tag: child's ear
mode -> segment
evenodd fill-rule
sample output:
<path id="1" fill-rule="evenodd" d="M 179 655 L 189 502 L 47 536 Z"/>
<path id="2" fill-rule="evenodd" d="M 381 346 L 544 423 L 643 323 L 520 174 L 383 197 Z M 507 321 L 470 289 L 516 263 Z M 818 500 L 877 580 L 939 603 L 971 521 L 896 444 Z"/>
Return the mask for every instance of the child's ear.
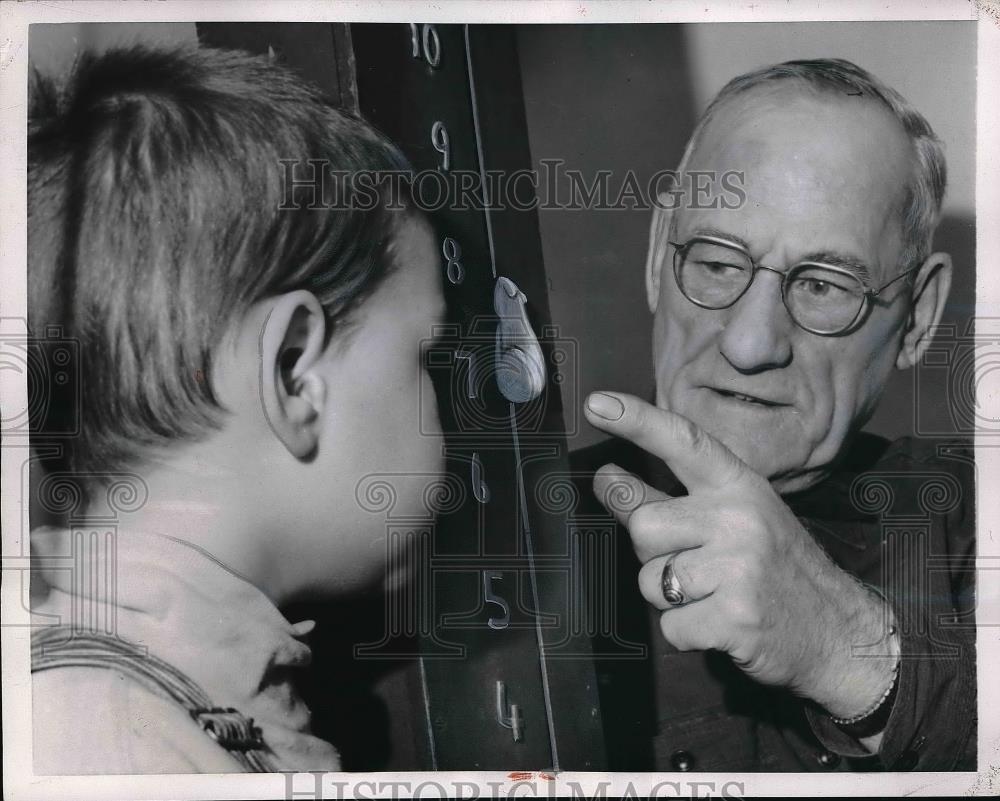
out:
<path id="1" fill-rule="evenodd" d="M 308 459 L 318 447 L 321 417 L 326 400 L 326 382 L 319 367 L 324 349 L 326 321 L 322 308 L 314 295 L 308 291 L 300 290 L 279 296 L 272 301 L 260 332 L 259 345 L 259 387 L 264 414 L 271 429 L 292 455 L 299 459 Z"/>
<path id="2" fill-rule="evenodd" d="M 905 369 L 916 365 L 929 345 L 934 329 L 939 323 L 950 291 L 952 276 L 952 262 L 949 254 L 937 252 L 930 255 L 918 271 L 914 284 L 914 295 L 909 318 L 896 364 L 898 369 Z"/>

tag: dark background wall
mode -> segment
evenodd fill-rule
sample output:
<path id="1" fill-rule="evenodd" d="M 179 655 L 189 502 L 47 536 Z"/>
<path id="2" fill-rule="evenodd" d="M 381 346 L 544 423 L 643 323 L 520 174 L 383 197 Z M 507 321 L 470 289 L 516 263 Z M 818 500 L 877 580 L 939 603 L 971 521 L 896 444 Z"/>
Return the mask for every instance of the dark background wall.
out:
<path id="1" fill-rule="evenodd" d="M 697 117 L 681 25 L 599 26 L 522 26 L 517 33 L 532 156 L 539 170 L 541 159 L 564 159 L 566 168 L 580 170 L 589 184 L 599 170 L 612 170 L 609 195 L 615 199 L 627 171 L 633 171 L 643 187 L 657 170 L 676 167 Z M 650 212 L 635 210 L 559 210 L 539 210 L 539 217 L 552 318 L 562 336 L 576 341 L 577 364 L 567 366 L 565 387 L 579 387 L 580 393 L 566 394 L 564 404 L 579 403 L 586 392 L 604 386 L 645 396 L 652 393 L 650 325 L 642 279 Z M 579 432 L 569 432 L 571 448 L 582 447 L 600 438 L 578 414 Z"/>
<path id="2" fill-rule="evenodd" d="M 643 183 L 657 170 L 675 168 L 698 115 L 729 78 L 766 64 L 792 59 L 825 56 L 851 59 L 903 93 L 926 116 L 944 143 L 949 164 L 949 187 L 937 246 L 954 254 L 956 278 L 944 322 L 964 333 L 974 314 L 974 189 L 976 40 L 974 24 L 962 22 L 913 23 L 842 23 L 560 26 L 521 26 L 517 30 L 532 157 L 540 170 L 542 159 L 561 159 L 590 176 L 605 168 L 619 176 L 632 169 Z M 577 370 L 567 371 L 577 387 L 567 403 L 601 387 L 652 397 L 650 329 L 643 279 L 650 211 L 543 210 L 539 213 L 552 316 L 562 335 L 578 342 Z M 954 427 L 955 399 L 970 414 L 971 360 L 962 374 L 938 369 L 896 373 L 870 429 L 891 437 L 927 430 L 942 431 Z M 601 435 L 584 423 L 570 438 L 571 449 L 597 442 Z"/>

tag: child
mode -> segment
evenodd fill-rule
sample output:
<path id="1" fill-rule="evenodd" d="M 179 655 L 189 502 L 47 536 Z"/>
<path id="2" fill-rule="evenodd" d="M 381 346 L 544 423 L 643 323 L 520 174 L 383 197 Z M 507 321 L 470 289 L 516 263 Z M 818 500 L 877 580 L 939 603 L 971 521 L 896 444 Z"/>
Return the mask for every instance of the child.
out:
<path id="1" fill-rule="evenodd" d="M 62 91 L 38 83 L 29 122 L 29 327 L 36 333 L 57 325 L 78 350 L 80 398 L 55 385 L 33 388 L 50 394 L 47 416 L 33 420 L 36 433 L 75 420 L 80 434 L 66 442 L 61 467 L 83 490 L 80 516 L 94 521 L 107 512 L 116 486 L 128 485 L 139 499 L 119 519 L 111 545 L 101 550 L 66 528 L 44 527 L 32 531 L 33 609 L 40 624 L 33 638 L 34 757 L 36 774 L 171 773 L 339 769 L 337 751 L 309 733 L 309 712 L 294 688 L 295 674 L 309 662 L 309 622 L 291 623 L 277 610 L 292 601 L 360 592 L 386 580 L 385 520 L 362 510 L 354 498 L 359 479 L 371 473 L 405 474 L 395 481 L 396 510 L 423 510 L 424 490 L 444 466 L 436 409 L 418 401 L 424 374 L 420 349 L 443 314 L 441 278 L 430 227 L 408 200 L 380 195 L 376 204 L 328 203 L 334 185 L 313 180 L 322 168 L 345 174 L 406 169 L 399 151 L 364 121 L 339 112 L 293 74 L 261 58 L 213 49 L 127 49 L 82 58 Z M 78 561 L 72 571 L 48 568 L 70 553 Z M 110 553 L 114 559 L 106 576 L 97 562 Z"/>

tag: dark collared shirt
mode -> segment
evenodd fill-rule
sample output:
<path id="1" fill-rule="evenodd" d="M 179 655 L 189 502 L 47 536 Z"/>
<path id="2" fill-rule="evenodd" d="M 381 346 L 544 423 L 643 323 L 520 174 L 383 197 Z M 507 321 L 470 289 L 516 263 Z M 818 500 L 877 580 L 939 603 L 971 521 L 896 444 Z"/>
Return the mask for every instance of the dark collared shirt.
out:
<path id="1" fill-rule="evenodd" d="M 616 538 L 616 637 L 624 643 L 644 644 L 647 658 L 599 660 L 598 671 L 610 766 L 614 770 L 776 771 L 885 770 L 975 770 L 976 758 L 975 630 L 974 625 L 975 495 L 972 447 L 966 442 L 922 442 L 907 437 L 892 443 L 863 433 L 842 465 L 820 485 L 784 498 L 806 528 L 839 566 L 882 595 L 892 604 L 901 636 L 902 652 L 896 697 L 878 754 L 870 755 L 861 743 L 841 731 L 820 708 L 781 689 L 761 685 L 744 675 L 723 652 L 677 652 L 658 635 L 658 613 L 639 596 L 635 579 L 639 568 L 626 531 Z M 664 464 L 629 444 L 612 440 L 573 454 L 571 460 L 583 501 L 576 515 L 594 518 L 602 513 L 585 476 L 611 461 L 673 495 L 680 489 Z M 865 653 L 878 654 L 877 644 Z"/>

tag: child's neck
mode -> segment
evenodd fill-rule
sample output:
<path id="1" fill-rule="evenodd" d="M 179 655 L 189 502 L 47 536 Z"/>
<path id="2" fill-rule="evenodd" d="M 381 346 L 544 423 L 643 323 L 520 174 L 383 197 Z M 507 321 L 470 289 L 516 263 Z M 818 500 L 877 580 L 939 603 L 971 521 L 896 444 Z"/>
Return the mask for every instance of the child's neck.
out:
<path id="1" fill-rule="evenodd" d="M 119 532 L 126 537 L 129 531 L 164 534 L 194 544 L 234 571 L 251 581 L 277 605 L 284 603 L 290 593 L 274 570 L 274 565 L 280 563 L 269 550 L 269 544 L 275 542 L 266 516 L 250 504 L 246 484 L 246 475 L 206 456 L 201 448 L 193 448 L 186 452 L 172 453 L 169 459 L 149 461 L 134 471 L 143 478 L 148 495 L 146 502 L 134 512 L 120 514 Z M 97 516 L 111 513 L 103 492 L 96 492 L 88 507 L 88 514 Z"/>

